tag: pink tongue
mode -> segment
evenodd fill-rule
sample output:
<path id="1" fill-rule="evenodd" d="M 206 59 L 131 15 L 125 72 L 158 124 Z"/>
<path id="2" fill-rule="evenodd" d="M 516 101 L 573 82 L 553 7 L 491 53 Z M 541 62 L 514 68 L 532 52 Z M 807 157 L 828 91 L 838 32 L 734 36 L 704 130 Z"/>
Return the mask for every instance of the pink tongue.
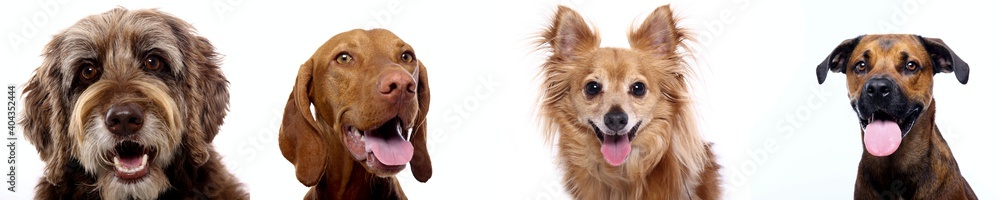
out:
<path id="1" fill-rule="evenodd" d="M 398 134 L 394 134 L 388 138 L 374 137 L 366 137 L 366 143 L 370 148 L 375 156 L 382 164 L 391 166 L 400 165 L 404 165 L 411 160 L 413 153 L 413 147 L 411 143 L 402 138 L 402 136 Z"/>
<path id="2" fill-rule="evenodd" d="M 895 122 L 883 120 L 875 120 L 875 121 L 866 126 L 864 132 L 864 144 L 867 152 L 875 156 L 886 156 L 890 155 L 896 151 L 900 144 L 902 135 L 900 127 Z"/>
<path id="3" fill-rule="evenodd" d="M 127 168 L 134 168 L 139 166 L 142 162 L 142 156 L 137 156 L 133 157 L 119 157 L 119 160 L 120 164 L 121 164 Z"/>
<path id="4" fill-rule="evenodd" d="M 602 143 L 601 151 L 606 161 L 613 166 L 618 166 L 622 164 L 625 160 L 630 152 L 631 148 L 629 140 L 623 136 L 606 136 L 607 137 Z"/>

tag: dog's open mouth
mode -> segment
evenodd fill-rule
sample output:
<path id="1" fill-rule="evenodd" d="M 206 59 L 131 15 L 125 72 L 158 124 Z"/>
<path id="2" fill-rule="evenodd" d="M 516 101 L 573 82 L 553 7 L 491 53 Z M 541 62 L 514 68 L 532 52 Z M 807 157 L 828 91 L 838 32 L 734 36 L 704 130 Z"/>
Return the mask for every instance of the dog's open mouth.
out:
<path id="1" fill-rule="evenodd" d="M 637 122 L 628 132 L 621 132 L 615 133 L 602 131 L 598 126 L 591 121 L 590 124 L 594 130 L 597 137 L 601 143 L 601 151 L 606 161 L 613 166 L 618 166 L 625 162 L 631 150 L 631 142 L 635 137 L 638 129 L 642 123 L 642 121 Z"/>
<path id="2" fill-rule="evenodd" d="M 878 109 L 871 113 L 863 116 L 868 116 L 868 119 L 860 119 L 861 125 L 864 130 L 863 140 L 866 151 L 870 154 L 876 156 L 887 156 L 893 154 L 900 145 L 903 136 L 907 134 L 912 127 L 917 118 L 921 112 L 922 107 L 916 106 L 915 108 L 907 110 L 904 114 L 894 115 L 884 110 Z"/>
<path id="3" fill-rule="evenodd" d="M 136 142 L 130 141 L 124 141 L 115 146 L 111 155 L 114 166 L 115 175 L 124 182 L 131 183 L 140 180 L 149 173 L 150 163 L 154 155 L 150 149 Z"/>
<path id="4" fill-rule="evenodd" d="M 404 131 L 404 125 L 401 119 L 397 117 L 387 121 L 380 126 L 372 130 L 360 130 L 352 126 L 345 127 L 344 141 L 348 149 L 355 158 L 355 160 L 366 162 L 368 166 L 381 171 L 389 173 L 396 173 L 402 170 L 411 159 L 413 155 L 413 147 L 411 143 L 405 139 L 403 134 L 408 134 L 410 130 L 408 129 Z"/>

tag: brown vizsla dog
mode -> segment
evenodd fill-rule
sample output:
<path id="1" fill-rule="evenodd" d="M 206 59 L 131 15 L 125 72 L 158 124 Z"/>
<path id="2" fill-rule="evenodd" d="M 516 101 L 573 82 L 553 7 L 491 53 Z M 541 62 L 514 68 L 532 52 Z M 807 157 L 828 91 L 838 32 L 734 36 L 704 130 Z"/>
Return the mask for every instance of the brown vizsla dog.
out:
<path id="1" fill-rule="evenodd" d="M 923 37 L 915 35 L 891 34 L 887 35 L 865 35 L 843 41 L 817 68 L 817 75 L 820 85 L 824 82 L 828 71 L 845 73 L 852 107 L 856 113 L 862 129 L 863 144 L 865 149 L 860 162 L 855 187 L 855 199 L 978 199 L 960 172 L 959 167 L 935 122 L 935 100 L 932 95 L 933 75 L 940 73 L 954 73 L 961 84 L 967 83 L 969 76 L 969 66 L 961 59 L 940 39 Z"/>
<path id="2" fill-rule="evenodd" d="M 357 29 L 335 35 L 320 47 L 309 60 L 302 64 L 285 109 L 279 136 L 279 143 L 283 156 L 295 166 L 297 179 L 304 185 L 312 187 L 304 199 L 407 199 L 394 175 L 403 170 L 408 162 L 415 179 L 425 183 L 432 175 L 431 163 L 426 146 L 426 118 L 430 97 L 426 69 L 416 57 L 412 47 L 387 30 L 380 29 L 366 30 Z M 315 116 L 310 110 L 311 105 L 315 108 Z"/>

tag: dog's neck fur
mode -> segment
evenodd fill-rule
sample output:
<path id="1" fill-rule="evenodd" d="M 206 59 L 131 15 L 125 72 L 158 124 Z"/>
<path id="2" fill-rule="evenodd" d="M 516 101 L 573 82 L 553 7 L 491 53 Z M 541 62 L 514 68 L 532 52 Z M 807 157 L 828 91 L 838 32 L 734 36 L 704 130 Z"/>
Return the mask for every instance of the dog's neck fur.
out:
<path id="1" fill-rule="evenodd" d="M 944 184 L 939 181 L 944 177 L 953 176 L 965 181 L 960 174 L 957 163 L 934 121 L 935 117 L 935 102 L 932 98 L 930 106 L 916 121 L 909 132 L 903 139 L 899 147 L 895 153 L 884 157 L 876 157 L 864 151 L 859 167 L 856 185 L 856 190 L 864 186 L 875 188 L 885 197 L 909 199 L 933 199 L 938 197 L 927 196 L 921 197 L 918 191 L 935 191 Z M 957 170 L 952 171 L 939 171 L 931 170 L 931 166 L 938 166 L 945 165 Z"/>

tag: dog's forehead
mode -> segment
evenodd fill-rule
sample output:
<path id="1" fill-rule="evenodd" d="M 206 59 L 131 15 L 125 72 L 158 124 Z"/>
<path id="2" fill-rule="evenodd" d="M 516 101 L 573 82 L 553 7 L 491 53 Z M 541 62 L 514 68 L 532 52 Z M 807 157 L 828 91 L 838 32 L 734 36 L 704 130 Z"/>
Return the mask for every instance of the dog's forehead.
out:
<path id="1" fill-rule="evenodd" d="M 907 54 L 911 56 L 915 56 L 915 54 L 925 54 L 920 41 L 915 35 L 905 34 L 885 34 L 881 35 L 867 35 L 860 40 L 858 45 L 853 54 L 855 56 L 862 56 L 866 53 L 882 55 L 896 55 Z"/>
<path id="2" fill-rule="evenodd" d="M 333 45 L 334 46 L 348 45 L 352 47 L 359 47 L 363 46 L 370 47 L 382 47 L 405 48 L 410 46 L 390 31 L 382 29 L 376 29 L 368 30 L 356 29 L 350 31 L 344 32 L 334 36 L 325 46 Z"/>
<path id="3" fill-rule="evenodd" d="M 648 64 L 638 58 L 641 56 L 631 50 L 618 48 L 600 48 L 593 53 L 591 64 L 594 66 L 587 66 L 593 68 L 592 74 L 605 78 L 604 82 L 614 83 L 625 82 L 630 83 L 641 79 L 642 65 Z"/>
<path id="4" fill-rule="evenodd" d="M 354 30 L 343 32 L 332 37 L 315 53 L 314 58 L 318 58 L 326 63 L 331 62 L 336 55 L 344 51 L 363 51 L 369 54 L 380 54 L 394 52 L 397 50 L 408 50 L 412 51 L 412 47 L 390 31 L 383 29 L 374 29 L 370 30 L 354 29 Z"/>

